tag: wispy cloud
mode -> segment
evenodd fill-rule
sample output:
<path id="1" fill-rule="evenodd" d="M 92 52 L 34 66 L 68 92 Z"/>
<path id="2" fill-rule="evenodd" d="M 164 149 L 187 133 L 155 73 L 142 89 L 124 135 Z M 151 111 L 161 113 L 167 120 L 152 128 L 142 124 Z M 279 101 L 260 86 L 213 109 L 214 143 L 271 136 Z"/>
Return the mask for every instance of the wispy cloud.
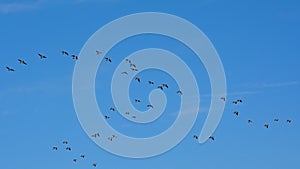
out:
<path id="1" fill-rule="evenodd" d="M 36 1 L 32 2 L 18 2 L 4 3 L 0 3 L 0 13 L 4 13 L 5 14 L 17 12 L 29 10 L 35 9 L 39 7 L 42 1 Z"/>
<path id="2" fill-rule="evenodd" d="M 286 82 L 272 83 L 266 83 L 256 84 L 256 87 L 266 88 L 273 87 L 282 87 L 295 86 L 300 85 L 300 82 L 298 81 L 288 81 L 290 82 Z"/>
<path id="3" fill-rule="evenodd" d="M 258 91 L 237 91 L 239 92 L 235 92 L 227 93 L 227 96 L 235 96 L 246 95 L 250 95 L 257 94 L 260 92 Z"/>
<path id="4" fill-rule="evenodd" d="M 98 0 L 100 1 L 94 0 L 74 0 L 75 5 L 76 4 L 80 4 L 90 2 L 94 2 L 109 3 L 116 2 L 120 2 L 120 0 Z"/>
<path id="5" fill-rule="evenodd" d="M 246 91 L 242 91 L 230 92 L 226 93 L 226 96 L 233 96 L 248 95 L 252 95 L 260 93 L 259 91 L 249 90 L 244 90 Z M 201 99 L 204 98 L 211 98 L 211 94 L 203 94 L 202 96 L 201 94 Z M 218 97 L 217 99 L 219 99 Z"/>

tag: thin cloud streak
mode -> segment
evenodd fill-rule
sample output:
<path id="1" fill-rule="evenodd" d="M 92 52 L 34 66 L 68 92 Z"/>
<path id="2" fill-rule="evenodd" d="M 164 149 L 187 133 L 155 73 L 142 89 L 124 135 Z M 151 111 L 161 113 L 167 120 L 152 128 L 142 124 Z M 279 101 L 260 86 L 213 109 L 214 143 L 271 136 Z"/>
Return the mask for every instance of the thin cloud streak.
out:
<path id="1" fill-rule="evenodd" d="M 273 83 L 268 83 L 270 84 L 266 83 L 258 84 L 257 87 L 267 88 L 274 87 L 280 87 L 295 86 L 300 85 L 300 82 L 298 81 L 289 81 L 291 82 L 287 82 Z"/>
<path id="2" fill-rule="evenodd" d="M 239 92 L 235 92 L 227 93 L 227 96 L 233 96 L 246 95 L 250 95 L 257 94 L 260 92 L 256 91 L 241 91 Z"/>
<path id="3" fill-rule="evenodd" d="M 27 3 L 21 2 L 4 3 L 0 3 L 0 13 L 8 14 L 9 13 L 21 12 L 23 11 L 37 9 L 40 5 L 42 1 L 36 1 L 34 2 Z"/>

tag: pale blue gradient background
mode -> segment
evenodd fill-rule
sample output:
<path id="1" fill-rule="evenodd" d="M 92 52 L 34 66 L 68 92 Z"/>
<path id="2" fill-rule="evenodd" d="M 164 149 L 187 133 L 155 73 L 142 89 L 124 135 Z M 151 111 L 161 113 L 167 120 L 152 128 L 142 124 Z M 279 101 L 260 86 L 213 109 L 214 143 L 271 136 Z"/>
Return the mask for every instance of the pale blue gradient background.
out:
<path id="1" fill-rule="evenodd" d="M 0 70 L 0 131 L 1 137 L 0 146 L 1 150 L 0 167 L 8 169 L 23 168 L 37 169 L 41 168 L 91 168 L 91 162 L 97 162 L 100 168 L 152 168 L 167 168 L 244 169 L 280 169 L 284 168 L 299 169 L 300 109 L 298 98 L 300 93 L 299 65 L 300 61 L 299 54 L 300 3 L 295 1 L 221 1 L 212 0 L 198 1 L 143 1 L 133 0 L 123 1 L 117 0 L 91 1 L 38 1 L 4 1 L 0 1 Z M 174 92 L 177 88 L 174 80 L 166 74 L 156 71 L 148 71 L 140 75 L 142 79 L 151 79 L 158 83 L 168 82 L 170 87 L 166 92 L 168 103 L 165 114 L 156 122 L 149 126 L 135 125 L 117 114 L 113 114 L 108 110 L 112 105 L 112 100 L 109 96 L 110 83 L 107 83 L 121 59 L 136 50 L 150 47 L 167 49 L 179 55 L 197 75 L 201 97 L 200 115 L 192 131 L 186 139 L 170 152 L 153 158 L 138 160 L 121 158 L 110 154 L 99 148 L 88 138 L 81 128 L 73 108 L 71 86 L 74 63 L 71 59 L 61 55 L 60 51 L 64 49 L 72 53 L 78 54 L 85 41 L 99 28 L 110 21 L 128 14 L 147 11 L 155 11 L 169 13 L 187 19 L 201 29 L 211 39 L 223 62 L 227 77 L 229 99 L 241 98 L 246 102 L 239 106 L 227 105 L 222 121 L 214 135 L 217 140 L 200 145 L 191 137 L 201 129 L 209 105 L 210 95 L 208 76 L 203 66 L 188 48 L 174 40 L 157 36 L 138 36 L 122 42 L 109 53 L 113 60 L 113 64 L 101 63 L 97 79 L 96 89 L 98 100 L 104 103 L 101 109 L 111 116 L 109 123 L 121 132 L 134 136 L 149 136 L 159 133 L 171 125 L 176 116 L 180 101 Z M 132 82 L 131 96 L 145 101 L 151 88 L 145 81 L 139 85 Z M 52 152 L 51 147 L 56 144 L 61 148 L 61 142 L 66 138 L 73 147 L 73 151 L 69 153 L 62 151 Z M 78 156 L 84 151 L 88 158 L 75 165 L 71 162 L 73 157 Z M 25 67 L 17 63 L 18 58 L 24 58 L 29 65 Z M 5 70 L 6 65 L 16 68 L 16 72 L 10 73 Z M 37 52 L 48 56 L 47 60 L 39 60 Z M 276 125 L 271 121 L 277 116 L 282 120 Z M 264 122 L 269 122 L 272 126 L 267 130 L 263 128 Z M 235 110 L 242 112 L 238 119 L 232 114 Z M 144 110 L 147 103 L 143 102 L 136 108 Z M 246 124 L 249 118 L 254 121 L 253 127 Z M 290 117 L 293 121 L 289 126 L 284 121 Z"/>

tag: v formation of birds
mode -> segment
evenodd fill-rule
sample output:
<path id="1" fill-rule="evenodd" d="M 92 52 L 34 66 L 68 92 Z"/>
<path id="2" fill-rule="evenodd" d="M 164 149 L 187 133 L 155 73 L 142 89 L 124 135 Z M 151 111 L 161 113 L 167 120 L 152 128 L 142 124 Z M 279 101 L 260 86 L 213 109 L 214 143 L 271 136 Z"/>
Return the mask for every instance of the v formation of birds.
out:
<path id="1" fill-rule="evenodd" d="M 72 151 L 72 147 L 70 146 L 68 141 L 63 141 L 61 146 L 60 147 L 58 146 L 54 146 L 53 145 L 52 150 L 56 152 L 57 151 L 61 150 L 63 151 L 70 152 Z M 73 157 L 72 161 L 74 164 L 78 163 L 82 160 L 86 160 L 86 155 L 84 154 L 80 154 L 78 155 Z M 91 166 L 93 167 L 97 167 L 97 163 L 95 162 L 91 162 Z"/>
<path id="2" fill-rule="evenodd" d="M 133 61 L 129 59 L 125 59 L 125 62 L 129 64 L 128 65 L 131 71 L 135 72 L 139 72 L 138 71 L 137 65 L 133 63 Z M 75 60 L 79 59 L 77 55 L 72 54 L 72 56 L 69 52 L 62 50 L 61 54 L 69 57 Z M 87 157 L 83 154 L 80 155 L 72 159 L 73 163 L 76 163 L 86 158 Z M 156 86 L 157 88 L 161 90 L 165 90 L 169 88 L 169 86 L 167 83 L 163 83 Z M 68 141 L 63 141 L 62 145 L 65 145 L 64 151 L 72 151 L 72 149 L 69 145 Z M 92 133 L 91 138 L 96 139 L 101 137 L 101 132 L 97 132 L 93 134 Z M 238 99 L 231 102 L 234 105 L 242 104 L 244 100 Z M 22 59 L 17 59 L 18 63 L 22 65 L 26 66 L 28 65 L 26 61 Z M 107 140 L 112 141 L 118 137 L 116 135 L 112 135 L 108 137 L 107 136 Z M 16 70 L 12 67 L 8 66 L 6 66 L 6 70 L 9 72 L 13 72 Z M 112 59 L 108 57 L 105 57 L 104 60 L 108 63 L 112 63 Z M 41 59 L 47 59 L 47 56 L 44 55 L 39 53 L 38 56 Z M 135 79 L 134 79 L 137 83 L 141 83 L 142 79 L 139 77 L 135 77 Z M 240 115 L 240 112 L 234 110 L 233 114 L 237 117 Z M 52 150 L 55 151 L 59 151 L 60 148 L 57 146 L 53 146 Z M 147 81 L 148 85 L 155 85 L 154 81 L 149 80 Z M 271 124 L 267 123 L 266 123 L 262 126 L 267 129 L 269 128 Z M 125 76 L 129 74 L 131 72 L 125 71 L 124 71 L 120 74 Z M 139 99 L 135 97 L 134 102 L 138 104 L 138 103 L 143 102 Z M 249 124 L 253 124 L 255 122 L 251 119 L 248 119 L 247 123 Z M 175 92 L 179 95 L 183 95 L 183 91 L 179 90 Z M 277 123 L 281 120 L 279 118 L 275 118 L 272 120 L 276 123 Z M 156 106 L 148 103 L 147 108 L 153 108 Z M 286 123 L 292 123 L 292 119 L 285 119 Z M 101 55 L 102 53 L 103 52 L 97 50 L 95 51 L 97 55 Z M 114 107 L 110 107 L 110 111 L 116 111 L 118 110 Z M 227 99 L 225 97 L 221 97 L 220 100 L 226 102 Z M 97 163 L 93 162 L 95 163 L 91 163 L 92 168 L 93 167 L 97 167 Z M 103 116 L 108 121 L 111 117 L 107 115 Z M 209 139 L 213 141 L 215 140 L 215 136 L 210 136 Z M 130 112 L 124 112 L 125 116 L 130 116 Z M 198 136 L 197 135 L 193 135 L 193 139 L 198 140 Z M 132 119 L 139 118 L 136 116 L 131 116 Z"/>

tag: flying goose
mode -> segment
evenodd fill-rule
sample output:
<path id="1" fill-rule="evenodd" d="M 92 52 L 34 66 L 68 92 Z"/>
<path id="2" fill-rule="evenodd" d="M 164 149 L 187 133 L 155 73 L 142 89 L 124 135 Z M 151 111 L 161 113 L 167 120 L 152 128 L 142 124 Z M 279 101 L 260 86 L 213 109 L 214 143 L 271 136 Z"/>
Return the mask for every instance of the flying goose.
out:
<path id="1" fill-rule="evenodd" d="M 137 68 L 136 67 L 136 65 L 131 63 L 130 66 L 131 67 Z"/>
<path id="2" fill-rule="evenodd" d="M 97 56 L 98 55 L 102 54 L 103 53 L 97 50 L 96 51 Z"/>
<path id="3" fill-rule="evenodd" d="M 152 108 L 154 108 L 153 105 L 149 104 L 148 103 L 147 107 Z"/>
<path id="4" fill-rule="evenodd" d="M 24 65 L 28 65 L 27 64 L 24 60 L 18 59 L 19 63 Z"/>
<path id="5" fill-rule="evenodd" d="M 163 90 L 163 86 L 158 86 L 157 88 L 161 89 L 162 90 Z"/>
<path id="6" fill-rule="evenodd" d="M 105 56 L 105 61 L 109 62 L 113 62 L 112 61 L 110 58 L 106 57 Z"/>
<path id="7" fill-rule="evenodd" d="M 91 137 L 97 138 L 95 137 L 100 137 L 100 134 L 98 133 L 94 133 L 96 134 L 92 134 Z"/>
<path id="8" fill-rule="evenodd" d="M 15 71 L 13 68 L 7 67 L 6 68 L 8 72 L 12 72 Z"/>
<path id="9" fill-rule="evenodd" d="M 133 68 L 131 68 L 131 70 L 137 72 L 138 70 L 139 69 Z"/>
<path id="10" fill-rule="evenodd" d="M 48 57 L 44 56 L 46 55 L 38 54 L 41 60 L 42 59 L 46 59 Z"/>
<path id="11" fill-rule="evenodd" d="M 141 81 L 139 77 L 136 77 L 135 80 L 140 83 L 140 81 Z"/>
<path id="12" fill-rule="evenodd" d="M 78 60 L 78 56 L 76 55 L 72 55 L 72 58 L 76 60 Z"/>
<path id="13" fill-rule="evenodd" d="M 69 55 L 69 53 L 63 50 L 62 52 L 61 50 L 62 55 Z"/>
<path id="14" fill-rule="evenodd" d="M 214 136 L 211 136 L 208 138 L 214 141 L 215 140 Z"/>
<path id="15" fill-rule="evenodd" d="M 131 63 L 131 60 L 129 59 L 125 59 L 126 62 Z"/>
<path id="16" fill-rule="evenodd" d="M 267 124 L 264 124 L 265 129 L 266 128 L 269 128 L 269 124 L 265 123 Z"/>
<path id="17" fill-rule="evenodd" d="M 179 91 L 178 89 L 177 94 L 182 95 L 183 95 L 182 91 L 180 89 Z"/>
<path id="18" fill-rule="evenodd" d="M 162 86 L 168 88 L 168 84 L 164 83 L 163 85 L 162 83 Z"/>

